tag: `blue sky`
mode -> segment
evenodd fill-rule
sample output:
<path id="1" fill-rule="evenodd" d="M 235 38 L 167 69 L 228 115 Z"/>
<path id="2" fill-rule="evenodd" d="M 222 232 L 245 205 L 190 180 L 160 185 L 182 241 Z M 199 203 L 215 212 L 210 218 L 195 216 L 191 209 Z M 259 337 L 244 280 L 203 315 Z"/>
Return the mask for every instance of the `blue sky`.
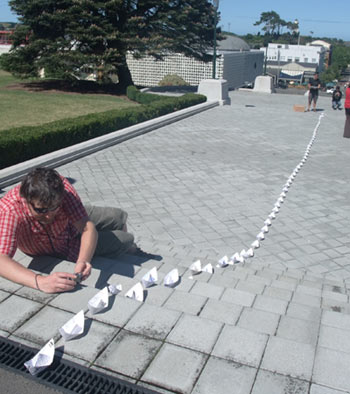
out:
<path id="1" fill-rule="evenodd" d="M 252 25 L 259 20 L 262 12 L 276 11 L 283 20 L 292 22 L 296 19 L 299 19 L 299 26 L 301 35 L 310 35 L 310 31 L 313 31 L 313 36 L 322 37 L 332 37 L 350 41 L 350 0 L 344 0 L 333 1 L 327 0 L 282 0 L 278 1 L 256 0 L 220 0 L 219 6 L 219 10 L 221 14 L 221 21 L 218 23 L 227 31 L 241 35 L 249 33 L 256 34 L 263 25 L 257 26 Z"/>
<path id="2" fill-rule="evenodd" d="M 310 35 L 310 31 L 313 31 L 313 36 L 340 38 L 344 40 L 350 41 L 350 0 L 344 0 L 333 1 L 325 0 L 293 0 L 289 1 L 285 0 L 274 1 L 260 0 L 220 0 L 219 9 L 221 13 L 221 18 L 220 25 L 226 30 L 241 35 L 249 33 L 255 34 L 259 31 L 259 27 L 253 26 L 254 22 L 259 20 L 262 12 L 273 11 L 277 12 L 283 20 L 290 21 L 299 20 L 299 24 L 301 35 Z M 7 0 L 0 0 L 0 21 L 17 21 L 16 16 L 11 13 Z"/>

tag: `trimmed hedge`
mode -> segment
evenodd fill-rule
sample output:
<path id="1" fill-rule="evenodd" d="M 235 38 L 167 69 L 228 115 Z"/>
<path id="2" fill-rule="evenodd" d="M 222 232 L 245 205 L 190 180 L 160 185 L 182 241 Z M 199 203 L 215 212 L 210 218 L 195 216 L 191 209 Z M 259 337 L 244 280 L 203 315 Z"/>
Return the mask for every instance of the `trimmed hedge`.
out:
<path id="1" fill-rule="evenodd" d="M 189 107 L 206 101 L 206 97 L 201 95 L 190 93 L 180 97 L 167 97 L 139 92 L 134 86 L 128 87 L 127 94 L 129 98 L 138 102 L 145 103 L 142 106 L 117 110 L 112 110 L 101 113 L 96 113 L 78 117 L 53 122 L 37 126 L 32 126 L 8 129 L 0 131 L 0 169 L 73 145 L 135 124 L 173 112 L 177 110 Z"/>

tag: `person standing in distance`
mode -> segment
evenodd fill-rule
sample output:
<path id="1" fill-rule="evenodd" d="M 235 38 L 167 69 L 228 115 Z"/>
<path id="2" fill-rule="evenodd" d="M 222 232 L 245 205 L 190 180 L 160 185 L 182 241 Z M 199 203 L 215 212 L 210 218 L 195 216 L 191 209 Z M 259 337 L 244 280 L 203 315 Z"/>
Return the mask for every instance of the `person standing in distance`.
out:
<path id="1" fill-rule="evenodd" d="M 308 107 L 307 111 L 310 111 L 311 105 L 313 102 L 313 111 L 316 112 L 316 105 L 320 87 L 321 89 L 321 84 L 319 78 L 318 73 L 314 73 L 314 78 L 310 79 L 308 86 L 309 90 L 308 101 Z"/>
<path id="2" fill-rule="evenodd" d="M 350 82 L 348 82 L 347 87 L 345 91 L 345 100 L 344 104 L 346 119 L 344 130 L 344 135 L 342 135 L 346 138 L 350 138 Z"/>

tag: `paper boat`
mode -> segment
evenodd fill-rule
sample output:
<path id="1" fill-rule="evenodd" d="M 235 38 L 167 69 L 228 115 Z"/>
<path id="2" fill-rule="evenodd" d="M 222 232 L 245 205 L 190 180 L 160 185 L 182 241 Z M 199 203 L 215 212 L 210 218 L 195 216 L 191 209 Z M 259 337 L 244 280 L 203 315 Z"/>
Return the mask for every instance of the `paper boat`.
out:
<path id="1" fill-rule="evenodd" d="M 109 298 L 108 289 L 109 288 L 105 287 L 104 288 L 88 301 L 88 305 L 89 311 L 93 314 L 95 314 L 101 311 L 107 307 Z"/>
<path id="2" fill-rule="evenodd" d="M 75 315 L 59 329 L 59 331 L 65 341 L 68 341 L 80 335 L 84 332 L 84 322 L 85 324 L 84 312 L 82 309 L 80 312 Z"/>
<path id="3" fill-rule="evenodd" d="M 158 280 L 158 274 L 157 269 L 158 268 L 154 267 L 146 273 L 142 278 L 141 281 L 144 288 L 147 288 L 153 286 Z"/>
<path id="4" fill-rule="evenodd" d="M 179 274 L 178 269 L 174 268 L 176 269 L 171 270 L 164 278 L 163 282 L 165 286 L 172 287 L 176 286 L 176 285 L 179 281 Z"/>
<path id="5" fill-rule="evenodd" d="M 23 364 L 27 368 L 31 375 L 35 375 L 37 374 L 52 364 L 54 357 L 55 347 L 54 343 L 54 339 L 51 339 L 33 358 Z"/>
<path id="6" fill-rule="evenodd" d="M 133 299 L 140 302 L 143 302 L 144 298 L 144 290 L 142 284 L 139 282 L 131 288 L 126 292 L 125 297 Z"/>

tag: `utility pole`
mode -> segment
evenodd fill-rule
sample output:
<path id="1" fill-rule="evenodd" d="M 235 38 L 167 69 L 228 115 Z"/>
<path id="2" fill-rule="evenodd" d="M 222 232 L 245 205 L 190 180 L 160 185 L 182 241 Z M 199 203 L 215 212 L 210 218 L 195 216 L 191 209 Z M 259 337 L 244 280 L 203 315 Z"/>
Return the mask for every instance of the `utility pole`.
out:
<path id="1" fill-rule="evenodd" d="M 213 48 L 213 62 L 212 71 L 213 69 L 212 75 L 212 79 L 216 79 L 216 50 L 217 44 L 216 35 L 217 17 L 219 4 L 219 0 L 213 0 L 215 14 L 214 12 L 214 29 Z"/>

